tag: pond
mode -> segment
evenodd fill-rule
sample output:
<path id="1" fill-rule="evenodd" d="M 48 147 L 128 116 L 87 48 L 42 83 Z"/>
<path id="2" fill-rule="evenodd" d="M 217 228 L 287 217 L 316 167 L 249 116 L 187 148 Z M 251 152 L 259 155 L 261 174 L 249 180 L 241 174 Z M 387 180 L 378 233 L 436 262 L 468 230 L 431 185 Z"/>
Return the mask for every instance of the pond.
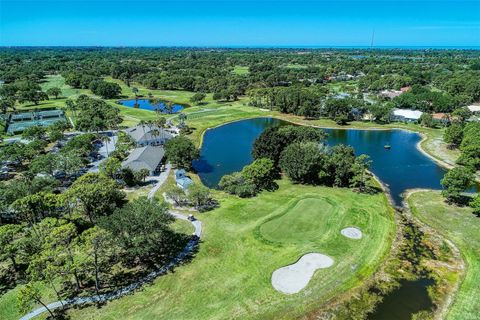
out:
<path id="1" fill-rule="evenodd" d="M 164 114 L 172 114 L 177 113 L 184 109 L 184 106 L 177 104 L 173 104 L 170 110 L 165 101 L 161 101 L 152 99 L 129 99 L 127 100 L 122 100 L 118 101 L 118 104 L 128 107 L 141 109 L 153 111 L 159 111 Z"/>
<path id="2" fill-rule="evenodd" d="M 419 134 L 402 130 L 358 130 L 324 129 L 328 134 L 328 145 L 346 144 L 354 147 L 357 154 L 368 154 L 372 161 L 371 169 L 388 188 L 394 202 L 400 206 L 402 202 L 402 193 L 407 189 L 418 188 L 441 189 L 440 181 L 446 171 L 432 160 L 417 149 L 417 145 L 421 139 Z M 284 125 L 289 123 L 273 118 L 254 118 L 235 122 L 211 129 L 205 132 L 199 160 L 193 162 L 193 167 L 198 173 L 203 183 L 209 187 L 216 188 L 223 175 L 238 171 L 253 161 L 251 153 L 253 142 L 268 127 Z M 429 279 L 420 279 L 413 281 L 401 281 L 400 286 L 385 297 L 383 301 L 378 305 L 376 311 L 368 316 L 368 320 L 385 320 L 390 319 L 409 320 L 414 313 L 432 308 L 432 302 L 428 295 L 427 287 L 434 282 Z M 388 150 L 383 147 L 387 144 L 392 147 Z"/>
<path id="3" fill-rule="evenodd" d="M 422 138 L 416 133 L 400 130 L 357 130 L 325 129 L 329 136 L 327 141 L 329 145 L 345 144 L 353 146 L 357 154 L 368 154 L 372 161 L 371 169 L 389 189 L 395 204 L 401 205 L 403 192 L 408 189 L 418 188 L 441 189 L 440 181 L 446 171 L 432 160 L 417 149 L 416 145 Z M 272 118 L 254 118 L 240 121 L 224 125 L 205 132 L 200 159 L 194 162 L 193 166 L 198 173 L 203 183 L 210 187 L 215 188 L 223 175 L 239 171 L 246 165 L 252 162 L 251 150 L 255 139 L 267 128 L 286 124 L 286 122 Z M 392 147 L 389 151 L 384 148 L 387 143 Z"/>
<path id="4" fill-rule="evenodd" d="M 429 310 L 434 306 L 428 294 L 427 287 L 433 285 L 434 281 L 432 279 L 422 278 L 421 279 L 409 281 L 405 280 L 400 281 L 400 286 L 385 296 L 382 301 L 377 307 L 373 313 L 368 315 L 368 320 L 404 320 L 411 319 L 412 315 L 424 310 Z"/>

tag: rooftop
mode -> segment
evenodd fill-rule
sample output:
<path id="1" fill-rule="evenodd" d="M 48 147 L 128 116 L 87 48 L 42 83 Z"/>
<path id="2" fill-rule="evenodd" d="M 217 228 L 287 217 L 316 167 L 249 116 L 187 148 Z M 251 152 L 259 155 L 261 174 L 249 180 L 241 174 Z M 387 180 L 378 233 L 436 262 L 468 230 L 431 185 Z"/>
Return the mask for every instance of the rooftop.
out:
<path id="1" fill-rule="evenodd" d="M 124 168 L 129 168 L 133 171 L 138 171 L 144 168 L 148 169 L 150 172 L 154 172 L 162 160 L 164 156 L 165 152 L 163 147 L 151 146 L 144 146 L 146 147 L 137 148 L 133 150 L 127 158 L 123 161 L 122 166 Z"/>
<path id="2" fill-rule="evenodd" d="M 187 175 L 186 177 L 186 171 L 183 169 L 178 169 L 174 171 L 175 175 L 175 179 L 177 184 L 178 185 L 183 189 L 187 189 L 191 184 L 192 186 L 193 182 Z"/>
<path id="3" fill-rule="evenodd" d="M 417 110 L 403 109 L 395 109 L 393 112 L 394 116 L 401 117 L 408 119 L 412 119 L 417 120 L 420 118 L 423 113 L 423 112 Z"/>
<path id="4" fill-rule="evenodd" d="M 471 105 L 466 107 L 468 108 L 471 112 L 480 112 L 480 105 Z"/>
<path id="5" fill-rule="evenodd" d="M 138 126 L 126 129 L 125 132 L 127 133 L 137 142 L 144 140 L 148 141 L 158 139 L 156 138 L 161 137 L 167 140 L 172 138 L 171 134 L 165 130 L 157 126 L 148 126 L 146 125 L 142 126 L 140 125 Z M 158 130 L 159 134 L 160 135 L 155 135 L 151 133 L 155 130 Z"/>
<path id="6" fill-rule="evenodd" d="M 397 97 L 403 93 L 402 91 L 392 90 L 384 90 L 380 92 L 380 95 L 392 99 L 396 97 Z"/>

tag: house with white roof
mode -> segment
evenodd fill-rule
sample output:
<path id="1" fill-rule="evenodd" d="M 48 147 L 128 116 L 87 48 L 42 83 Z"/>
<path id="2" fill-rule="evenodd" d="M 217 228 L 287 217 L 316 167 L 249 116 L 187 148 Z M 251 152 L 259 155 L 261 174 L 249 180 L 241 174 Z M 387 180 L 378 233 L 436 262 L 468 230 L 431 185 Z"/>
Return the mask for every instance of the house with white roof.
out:
<path id="1" fill-rule="evenodd" d="M 386 98 L 393 99 L 396 97 L 400 96 L 403 92 L 404 91 L 396 90 L 382 90 L 379 95 Z"/>
<path id="2" fill-rule="evenodd" d="M 141 147 L 149 145 L 154 146 L 161 145 L 172 138 L 172 134 L 161 128 L 157 126 L 138 125 L 138 126 L 126 129 L 125 132 L 134 140 L 137 145 Z"/>
<path id="3" fill-rule="evenodd" d="M 469 109 L 472 113 L 480 113 L 480 105 L 471 105 L 466 107 Z"/>
<path id="4" fill-rule="evenodd" d="M 393 111 L 393 120 L 396 121 L 402 121 L 413 122 L 418 121 L 423 113 L 423 112 L 418 110 L 402 109 L 396 109 L 394 110 Z"/>

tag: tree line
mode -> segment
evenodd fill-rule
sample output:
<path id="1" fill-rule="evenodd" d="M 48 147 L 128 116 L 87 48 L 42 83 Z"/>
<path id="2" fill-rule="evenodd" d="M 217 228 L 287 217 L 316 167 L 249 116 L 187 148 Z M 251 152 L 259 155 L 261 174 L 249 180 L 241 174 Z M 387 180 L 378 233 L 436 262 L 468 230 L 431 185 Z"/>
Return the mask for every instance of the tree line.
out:
<path id="1" fill-rule="evenodd" d="M 310 127 L 288 125 L 266 129 L 255 141 L 252 153 L 255 160 L 252 164 L 244 167 L 242 171 L 224 176 L 219 183 L 220 188 L 231 194 L 235 194 L 241 197 L 251 197 L 264 190 L 274 190 L 277 186 L 274 180 L 279 178 L 282 173 L 295 183 L 322 185 L 340 187 L 351 187 L 363 192 L 374 191 L 368 172 L 370 161 L 367 156 L 363 155 L 356 157 L 353 147 L 342 145 L 330 147 L 325 144 L 327 135 L 323 130 Z"/>

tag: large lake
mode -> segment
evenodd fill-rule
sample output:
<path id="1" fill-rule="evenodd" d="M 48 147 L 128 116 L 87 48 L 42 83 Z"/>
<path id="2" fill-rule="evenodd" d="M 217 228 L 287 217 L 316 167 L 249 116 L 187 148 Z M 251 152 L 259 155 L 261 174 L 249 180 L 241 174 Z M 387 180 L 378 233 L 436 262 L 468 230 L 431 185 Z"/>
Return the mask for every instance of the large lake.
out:
<path id="1" fill-rule="evenodd" d="M 357 154 L 368 154 L 372 161 L 371 169 L 389 188 L 391 196 L 397 205 L 401 205 L 403 192 L 408 189 L 418 188 L 441 189 L 440 181 L 446 171 L 432 160 L 417 149 L 417 145 L 421 139 L 419 134 L 402 130 L 358 130 L 324 129 L 328 134 L 328 142 L 330 146 L 344 144 L 353 146 Z M 206 131 L 201 150 L 201 158 L 193 163 L 203 183 L 210 187 L 216 187 L 222 176 L 240 170 L 246 165 L 253 161 L 251 154 L 252 147 L 255 140 L 266 128 L 288 124 L 283 121 L 271 118 L 254 118 L 228 124 Z M 431 280 L 422 278 L 414 281 L 403 281 L 399 287 L 386 296 L 383 302 L 378 305 L 376 311 L 368 316 L 368 320 L 387 320 L 391 319 L 406 320 L 411 318 L 412 314 L 422 310 L 429 310 L 433 305 L 428 295 L 427 286 L 432 284 Z M 383 148 L 387 144 L 391 145 L 390 151 Z"/>
<path id="2" fill-rule="evenodd" d="M 372 161 L 371 170 L 389 187 L 391 196 L 397 205 L 401 205 L 402 194 L 406 189 L 418 188 L 441 189 L 440 181 L 446 171 L 427 156 L 420 152 L 416 146 L 421 139 L 419 134 L 402 130 L 357 130 L 325 129 L 329 136 L 328 145 L 345 144 L 353 146 L 357 154 L 368 154 Z M 252 162 L 251 150 L 255 139 L 268 127 L 286 124 L 286 122 L 272 118 L 254 118 L 231 123 L 206 131 L 201 150 L 201 158 L 193 163 L 194 167 L 204 184 L 212 188 L 216 187 L 222 176 L 240 170 L 246 165 Z M 383 149 L 386 144 L 392 145 L 390 150 Z"/>

